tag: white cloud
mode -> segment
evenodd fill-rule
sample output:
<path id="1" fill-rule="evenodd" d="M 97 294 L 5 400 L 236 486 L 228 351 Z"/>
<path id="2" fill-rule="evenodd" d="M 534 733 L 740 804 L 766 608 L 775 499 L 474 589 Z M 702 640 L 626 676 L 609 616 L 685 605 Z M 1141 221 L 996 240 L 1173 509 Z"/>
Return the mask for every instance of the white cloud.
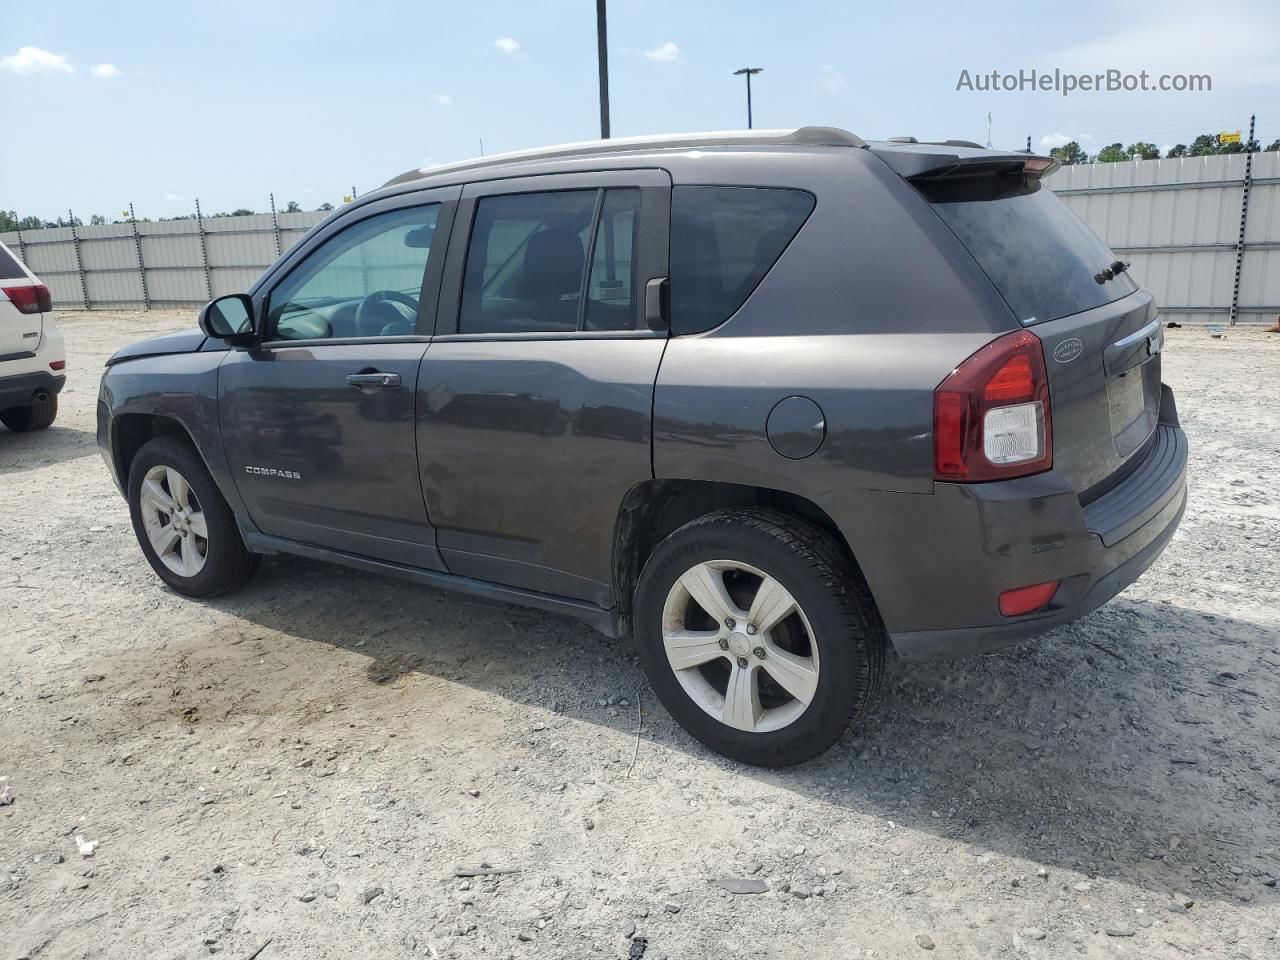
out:
<path id="1" fill-rule="evenodd" d="M 1095 18 L 1099 31 L 1091 40 L 1035 58 L 1073 72 L 1096 73 L 1115 68 L 1125 72 L 1146 70 L 1155 78 L 1162 74 L 1211 74 L 1214 91 L 1231 88 L 1269 87 L 1280 81 L 1280 57 L 1275 57 L 1275 38 L 1280 27 L 1280 6 L 1272 0 L 1216 0 L 1211 5 L 1195 0 L 1111 0 L 1112 12 Z M 1171 92 L 1161 95 L 1193 103 L 1192 94 Z M 1228 24 L 1246 25 L 1236 29 L 1225 29 Z"/>
<path id="2" fill-rule="evenodd" d="M 118 67 L 110 63 L 103 63 L 91 66 L 90 73 L 101 79 L 112 79 L 120 76 L 124 73 Z"/>
<path id="3" fill-rule="evenodd" d="M 1043 148 L 1052 148 L 1062 146 L 1076 138 L 1070 135 L 1062 133 L 1053 133 L 1045 135 L 1040 138 L 1040 146 Z"/>
<path id="4" fill-rule="evenodd" d="M 830 64 L 822 65 L 821 72 L 821 84 L 824 89 L 829 92 L 834 93 L 844 88 L 846 84 L 846 80 L 843 74 Z"/>
<path id="5" fill-rule="evenodd" d="M 454 103 L 450 95 L 444 94 L 437 94 L 432 96 L 432 100 L 439 105 L 446 108 L 452 108 Z"/>
<path id="6" fill-rule="evenodd" d="M 652 60 L 660 62 L 678 62 L 682 60 L 682 56 L 681 51 L 677 44 L 669 40 L 652 50 L 644 51 L 644 56 Z"/>
<path id="7" fill-rule="evenodd" d="M 0 57 L 0 70 L 17 74 L 31 74 L 49 72 L 73 73 L 74 69 L 65 55 L 55 53 L 33 46 L 25 46 L 20 48 L 16 54 Z"/>
<path id="8" fill-rule="evenodd" d="M 494 41 L 494 46 L 505 54 L 512 55 L 516 54 L 520 50 L 520 45 L 518 41 L 510 37 L 502 37 Z"/>
<path id="9" fill-rule="evenodd" d="M 165 193 L 162 198 L 168 202 L 181 202 L 186 199 L 183 195 L 175 193 Z"/>

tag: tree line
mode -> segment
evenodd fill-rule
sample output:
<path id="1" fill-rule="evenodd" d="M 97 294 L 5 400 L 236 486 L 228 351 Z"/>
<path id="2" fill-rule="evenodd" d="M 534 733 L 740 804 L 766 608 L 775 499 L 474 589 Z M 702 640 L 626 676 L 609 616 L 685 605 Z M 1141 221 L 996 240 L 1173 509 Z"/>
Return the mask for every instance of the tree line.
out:
<path id="1" fill-rule="evenodd" d="M 1074 140 L 1050 150 L 1050 156 L 1065 165 L 1074 164 L 1118 162 L 1134 159 L 1161 159 L 1161 151 L 1152 143 L 1139 141 L 1126 146 L 1119 142 L 1107 145 L 1091 156 Z M 1231 154 L 1263 151 L 1257 140 L 1224 143 L 1219 134 L 1201 134 L 1194 139 L 1190 145 L 1179 143 L 1169 148 L 1166 157 L 1175 158 Z M 1280 137 L 1265 148 L 1266 151 L 1280 151 Z"/>
<path id="2" fill-rule="evenodd" d="M 86 221 L 80 217 L 58 217 L 55 221 L 35 216 L 19 216 L 15 210 L 0 210 L 0 232 L 26 231 L 71 226 L 86 226 Z M 248 208 L 239 208 L 228 212 L 202 213 L 203 219 L 209 219 L 255 215 L 259 212 Z M 93 226 L 111 223 L 118 224 L 130 222 L 127 216 L 115 219 L 109 219 L 99 214 L 95 214 L 89 217 L 87 224 Z M 197 216 L 193 213 L 154 218 L 159 221 L 194 220 Z M 295 201 L 289 201 L 278 213 L 295 213 L 304 212 L 302 207 Z M 316 212 L 331 212 L 334 208 L 334 204 L 326 202 L 316 208 Z M 152 217 L 140 217 L 137 222 L 152 222 Z"/>

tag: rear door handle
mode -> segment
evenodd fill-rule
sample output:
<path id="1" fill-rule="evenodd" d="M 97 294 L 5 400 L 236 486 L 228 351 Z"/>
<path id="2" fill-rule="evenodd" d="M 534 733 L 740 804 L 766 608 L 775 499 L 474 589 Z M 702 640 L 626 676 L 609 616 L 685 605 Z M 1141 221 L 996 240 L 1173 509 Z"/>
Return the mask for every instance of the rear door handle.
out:
<path id="1" fill-rule="evenodd" d="M 379 387 L 388 388 L 401 386 L 401 376 L 397 373 L 375 372 L 365 372 L 349 375 L 345 378 L 348 384 L 362 388 L 369 387 Z"/>

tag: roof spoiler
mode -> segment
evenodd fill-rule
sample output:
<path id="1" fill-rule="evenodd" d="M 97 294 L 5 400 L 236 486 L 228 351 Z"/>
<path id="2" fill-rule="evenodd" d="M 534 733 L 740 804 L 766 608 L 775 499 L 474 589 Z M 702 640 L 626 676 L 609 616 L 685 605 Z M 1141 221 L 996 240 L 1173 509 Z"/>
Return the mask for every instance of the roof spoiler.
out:
<path id="1" fill-rule="evenodd" d="M 872 151 L 904 178 L 909 180 L 936 179 L 1003 174 L 1014 174 L 1042 178 L 1050 175 L 1059 169 L 1060 163 L 1051 157 L 1011 152 L 987 152 L 971 155 L 961 155 L 952 153 L 896 150 L 876 150 Z M 959 142 L 947 142 L 944 146 L 969 146 Z"/>

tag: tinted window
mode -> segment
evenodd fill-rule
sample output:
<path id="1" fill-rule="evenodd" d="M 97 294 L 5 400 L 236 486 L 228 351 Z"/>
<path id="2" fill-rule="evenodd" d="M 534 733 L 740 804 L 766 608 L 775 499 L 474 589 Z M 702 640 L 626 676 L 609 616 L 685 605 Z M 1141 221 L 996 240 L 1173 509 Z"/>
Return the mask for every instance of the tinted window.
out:
<path id="1" fill-rule="evenodd" d="M 606 190 L 586 190 L 520 194 L 481 198 L 475 216 L 464 275 L 460 327 L 462 333 L 521 333 L 624 328 L 634 327 L 633 252 L 639 200 L 638 189 Z M 592 229 L 599 206 L 600 234 L 592 245 Z M 589 285 L 585 304 L 583 296 L 584 280 Z"/>
<path id="2" fill-rule="evenodd" d="M 634 268 L 634 254 L 639 214 L 640 191 L 636 189 L 617 189 L 606 192 L 594 241 L 584 322 L 584 329 L 595 330 L 635 329 L 636 323 Z"/>
<path id="3" fill-rule="evenodd" d="M 1138 289 L 1126 272 L 1099 285 L 1093 278 L 1117 258 L 1067 206 L 1036 178 L 1006 179 L 991 177 L 956 182 L 940 181 L 920 188 L 938 213 L 979 263 L 1021 322 L 1028 324 L 1073 314 L 1117 300 Z"/>
<path id="4" fill-rule="evenodd" d="M 268 336 L 286 340 L 343 337 L 403 336 L 414 334 L 422 285 L 439 212 L 439 204 L 394 211 L 361 221 L 335 235 L 315 250 L 271 292 L 268 311 Z"/>
<path id="5" fill-rule="evenodd" d="M 15 257 L 11 255 L 5 247 L 0 246 L 0 279 L 27 279 L 27 276 L 18 263 Z"/>
<path id="6" fill-rule="evenodd" d="M 752 292 L 800 228 L 815 205 L 813 195 L 800 190 L 706 186 L 682 186 L 672 190 L 670 293 L 673 331 L 678 334 L 707 330 L 731 316 Z"/>

